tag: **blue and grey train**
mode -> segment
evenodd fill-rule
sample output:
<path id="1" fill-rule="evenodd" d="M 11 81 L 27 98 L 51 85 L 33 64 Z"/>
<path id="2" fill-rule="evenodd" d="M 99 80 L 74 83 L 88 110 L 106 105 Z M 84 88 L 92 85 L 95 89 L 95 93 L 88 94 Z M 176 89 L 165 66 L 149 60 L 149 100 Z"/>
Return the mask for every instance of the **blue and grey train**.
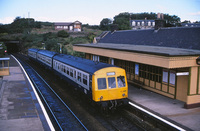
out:
<path id="1" fill-rule="evenodd" d="M 95 62 L 91 60 L 81 58 L 63 54 L 61 54 L 54 52 L 50 51 L 31 48 L 31 49 L 28 50 L 28 55 L 30 59 L 37 61 L 58 74 L 64 79 L 68 81 L 69 82 L 86 95 L 93 101 L 98 104 L 104 109 L 110 109 L 118 106 L 121 105 L 127 104 L 128 102 L 127 97 L 128 99 L 128 87 L 125 70 L 119 67 L 117 67 L 113 65 L 108 64 L 99 62 Z M 65 88 L 67 87 L 62 87 Z"/>

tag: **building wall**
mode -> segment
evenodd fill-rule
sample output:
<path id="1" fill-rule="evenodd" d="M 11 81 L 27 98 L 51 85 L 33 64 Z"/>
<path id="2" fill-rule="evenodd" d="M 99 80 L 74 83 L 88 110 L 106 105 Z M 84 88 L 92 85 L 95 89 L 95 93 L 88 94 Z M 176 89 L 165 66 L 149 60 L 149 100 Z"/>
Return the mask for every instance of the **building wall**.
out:
<path id="1" fill-rule="evenodd" d="M 185 106 L 188 108 L 195 106 L 200 106 L 200 84 L 199 86 L 200 78 L 200 67 L 191 67 L 190 70 L 189 82 L 188 87 L 188 94 L 186 104 Z"/>

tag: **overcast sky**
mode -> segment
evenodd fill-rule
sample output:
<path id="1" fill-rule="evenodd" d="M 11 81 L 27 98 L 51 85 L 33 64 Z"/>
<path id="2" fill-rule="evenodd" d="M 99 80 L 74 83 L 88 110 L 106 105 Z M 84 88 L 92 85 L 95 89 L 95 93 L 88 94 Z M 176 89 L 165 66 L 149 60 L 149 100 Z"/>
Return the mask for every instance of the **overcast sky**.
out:
<path id="1" fill-rule="evenodd" d="M 123 12 L 136 13 L 149 12 L 158 13 L 158 12 L 171 15 L 176 15 L 181 18 L 181 21 L 187 20 L 194 21 L 200 21 L 200 0 L 0 0 L 0 23 L 7 24 L 12 22 L 18 16 L 22 18 L 29 18 L 27 17 L 33 18 L 37 21 L 61 22 L 73 22 L 78 20 L 84 24 L 99 25 L 101 20 L 104 18 L 109 18 L 113 19 L 114 16 L 119 14 Z"/>

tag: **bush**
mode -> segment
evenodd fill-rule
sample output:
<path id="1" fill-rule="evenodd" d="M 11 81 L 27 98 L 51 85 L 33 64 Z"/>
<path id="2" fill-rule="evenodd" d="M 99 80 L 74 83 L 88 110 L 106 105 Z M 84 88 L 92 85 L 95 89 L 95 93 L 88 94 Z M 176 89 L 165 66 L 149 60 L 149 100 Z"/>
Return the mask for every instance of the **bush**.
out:
<path id="1" fill-rule="evenodd" d="M 58 32 L 57 35 L 58 37 L 62 37 L 65 38 L 69 37 L 69 35 L 66 31 L 62 30 Z"/>

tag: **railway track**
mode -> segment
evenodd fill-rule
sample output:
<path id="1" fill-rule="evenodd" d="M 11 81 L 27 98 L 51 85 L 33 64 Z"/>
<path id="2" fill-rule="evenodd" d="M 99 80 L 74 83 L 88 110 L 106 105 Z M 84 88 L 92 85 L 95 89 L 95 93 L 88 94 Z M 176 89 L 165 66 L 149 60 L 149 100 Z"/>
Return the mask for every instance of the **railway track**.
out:
<path id="1" fill-rule="evenodd" d="M 37 90 L 37 91 L 42 99 L 43 103 L 47 109 L 48 115 L 49 113 L 50 118 L 53 123 L 55 130 L 88 130 L 83 124 L 76 116 L 68 106 L 63 101 L 56 93 L 45 81 L 27 62 L 22 59 L 24 59 L 22 55 L 15 55 L 22 65 L 26 71 L 34 85 Z"/>
<path id="2" fill-rule="evenodd" d="M 131 107 L 133 106 L 128 106 L 113 113 L 109 113 L 109 115 L 107 116 L 101 114 L 99 109 L 96 107 L 91 106 L 90 102 L 81 94 L 77 93 L 71 85 L 67 84 L 64 80 L 60 79 L 55 75 L 53 73 L 43 69 L 45 67 L 39 65 L 34 62 L 29 61 L 27 57 L 23 56 L 23 59 L 33 67 L 37 70 L 38 74 L 39 72 L 43 78 L 54 88 L 53 90 L 63 99 L 65 103 L 69 103 L 68 104 L 73 111 L 75 111 L 78 116 L 78 117 L 85 123 L 89 130 L 112 130 L 116 131 L 123 130 L 132 130 L 136 131 L 147 130 L 158 130 L 160 129 L 165 130 L 170 128 L 166 128 L 164 125 L 158 126 L 157 126 L 159 122 L 158 122 L 154 120 L 153 124 L 148 121 L 153 121 L 152 118 L 151 118 L 144 114 L 145 113 L 139 114 L 142 112 L 136 110 Z M 53 78 L 56 81 L 52 81 Z M 67 87 L 68 88 L 63 88 L 63 87 Z M 95 125 L 100 125 L 98 126 Z"/>

